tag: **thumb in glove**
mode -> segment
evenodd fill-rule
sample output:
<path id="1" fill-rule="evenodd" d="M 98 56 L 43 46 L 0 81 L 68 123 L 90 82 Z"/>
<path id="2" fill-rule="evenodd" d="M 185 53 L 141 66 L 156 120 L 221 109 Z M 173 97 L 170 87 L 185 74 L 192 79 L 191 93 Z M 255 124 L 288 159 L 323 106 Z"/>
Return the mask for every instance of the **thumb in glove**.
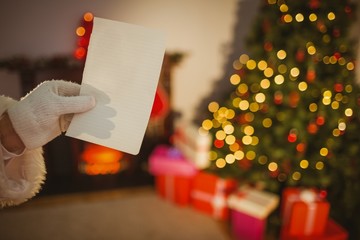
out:
<path id="1" fill-rule="evenodd" d="M 72 118 L 73 114 L 85 112 L 91 109 L 95 106 L 95 99 L 91 96 L 79 96 L 80 89 L 80 85 L 75 83 L 61 80 L 53 80 L 51 81 L 46 81 L 37 86 L 33 91 L 28 94 L 20 101 L 9 108 L 8 113 L 15 130 L 28 149 L 33 149 L 44 145 L 58 136 L 64 131 L 66 131 Z"/>

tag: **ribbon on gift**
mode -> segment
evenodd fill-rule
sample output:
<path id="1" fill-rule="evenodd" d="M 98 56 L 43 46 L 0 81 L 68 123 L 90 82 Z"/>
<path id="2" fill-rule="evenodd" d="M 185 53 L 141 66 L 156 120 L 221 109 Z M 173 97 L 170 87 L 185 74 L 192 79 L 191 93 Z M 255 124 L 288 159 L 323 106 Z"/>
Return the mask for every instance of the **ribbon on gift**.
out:
<path id="1" fill-rule="evenodd" d="M 175 184 L 175 177 L 172 175 L 167 175 L 163 178 L 165 178 L 165 199 L 166 199 L 173 202 L 175 199 L 175 190 L 174 192 Z"/>
<path id="2" fill-rule="evenodd" d="M 216 218 L 221 218 L 221 214 L 223 209 L 227 206 L 225 193 L 225 189 L 226 185 L 225 180 L 221 179 L 218 179 L 216 183 L 215 190 L 215 194 L 213 195 L 209 193 L 197 190 L 192 191 L 192 197 L 195 199 L 207 202 L 209 202 L 213 208 L 213 216 Z"/>
<path id="3" fill-rule="evenodd" d="M 312 202 L 306 202 L 306 203 L 308 206 L 308 211 L 306 217 L 304 233 L 305 235 L 309 235 L 313 232 L 315 224 L 316 211 L 317 209 L 316 203 Z"/>

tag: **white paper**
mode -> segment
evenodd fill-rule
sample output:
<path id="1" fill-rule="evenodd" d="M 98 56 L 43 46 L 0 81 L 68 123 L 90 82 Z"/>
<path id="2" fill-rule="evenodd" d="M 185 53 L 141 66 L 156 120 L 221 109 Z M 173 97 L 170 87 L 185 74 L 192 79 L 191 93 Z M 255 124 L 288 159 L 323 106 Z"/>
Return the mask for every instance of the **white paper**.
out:
<path id="1" fill-rule="evenodd" d="M 65 135 L 115 149 L 135 155 L 139 153 L 150 115 L 159 78 L 165 50 L 165 34 L 159 31 L 131 24 L 104 19 L 95 17 L 87 57 L 84 70 L 80 95 L 92 95 L 97 99 L 95 108 L 85 113 L 75 115 Z"/>

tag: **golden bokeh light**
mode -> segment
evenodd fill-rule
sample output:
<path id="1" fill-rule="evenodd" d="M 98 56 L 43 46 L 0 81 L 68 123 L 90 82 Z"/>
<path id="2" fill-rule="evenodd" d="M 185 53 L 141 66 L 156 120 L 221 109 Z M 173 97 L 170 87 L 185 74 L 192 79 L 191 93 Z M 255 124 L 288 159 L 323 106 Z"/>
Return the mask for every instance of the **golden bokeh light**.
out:
<path id="1" fill-rule="evenodd" d="M 329 12 L 327 16 L 330 21 L 334 20 L 336 17 L 334 13 L 335 12 Z"/>
<path id="2" fill-rule="evenodd" d="M 215 163 L 218 168 L 224 168 L 226 166 L 226 162 L 225 159 L 221 158 L 220 158 L 218 159 L 217 159 Z"/>
<path id="3" fill-rule="evenodd" d="M 297 22 L 303 22 L 304 21 L 304 17 L 303 14 L 299 13 L 295 15 L 295 18 Z"/>
<path id="4" fill-rule="evenodd" d="M 315 168 L 318 170 L 322 170 L 324 167 L 324 163 L 320 161 L 316 163 Z"/>
<path id="5" fill-rule="evenodd" d="M 307 48 L 307 52 L 311 55 L 314 55 L 316 52 L 316 48 L 314 46 L 310 46 Z"/>
<path id="6" fill-rule="evenodd" d="M 240 145 L 236 142 L 232 144 L 229 146 L 230 151 L 235 152 L 239 150 L 240 149 Z"/>
<path id="7" fill-rule="evenodd" d="M 299 181 L 301 178 L 301 173 L 296 171 L 296 173 L 295 171 L 292 175 L 292 179 L 296 181 Z"/>
<path id="8" fill-rule="evenodd" d="M 255 98 L 256 102 L 261 103 L 265 102 L 266 98 L 266 97 L 264 93 L 257 93 L 255 96 Z"/>
<path id="9" fill-rule="evenodd" d="M 243 144 L 246 145 L 250 145 L 252 142 L 252 137 L 247 135 L 245 136 L 243 136 L 242 141 Z"/>
<path id="10" fill-rule="evenodd" d="M 239 150 L 235 152 L 234 155 L 237 160 L 242 160 L 243 159 L 245 155 L 243 151 Z"/>
<path id="11" fill-rule="evenodd" d="M 306 159 L 302 160 L 301 159 L 299 166 L 304 169 L 308 168 L 309 164 L 308 160 L 304 160 Z"/>
<path id="12" fill-rule="evenodd" d="M 240 109 L 244 111 L 248 109 L 250 104 L 249 103 L 247 100 L 242 100 L 241 102 L 240 100 L 239 107 Z"/>
<path id="13" fill-rule="evenodd" d="M 266 61 L 262 60 L 258 62 L 258 69 L 263 71 L 264 70 L 266 69 L 268 65 Z"/>
<path id="14" fill-rule="evenodd" d="M 220 140 L 224 140 L 226 136 L 226 133 L 222 130 L 218 130 L 220 131 L 217 131 L 215 135 L 216 139 Z"/>
<path id="15" fill-rule="evenodd" d="M 233 74 L 230 78 L 230 80 L 231 84 L 236 85 L 238 85 L 240 83 L 241 79 L 239 75 L 237 74 Z"/>
<path id="16" fill-rule="evenodd" d="M 219 104 L 216 102 L 211 102 L 210 104 L 209 102 L 208 109 L 209 111 L 213 113 L 217 111 L 219 108 Z"/>
<path id="17" fill-rule="evenodd" d="M 284 83 L 285 78 L 284 77 L 283 75 L 277 75 L 274 77 L 274 82 L 278 85 L 282 85 L 280 84 Z"/>
<path id="18" fill-rule="evenodd" d="M 237 88 L 237 90 L 240 94 L 244 94 L 248 92 L 248 85 L 244 83 L 240 84 Z"/>
<path id="19" fill-rule="evenodd" d="M 253 135 L 255 130 L 254 131 L 254 127 L 249 125 L 248 125 L 244 127 L 243 130 L 244 134 L 249 135 Z"/>
<path id="20" fill-rule="evenodd" d="M 252 112 L 256 112 L 259 111 L 260 107 L 260 105 L 256 102 L 252 102 L 249 106 L 249 110 Z"/>
<path id="21" fill-rule="evenodd" d="M 242 64 L 246 64 L 249 59 L 249 56 L 246 54 L 242 54 L 239 58 L 240 63 Z"/>
<path id="22" fill-rule="evenodd" d="M 213 126 L 213 122 L 211 120 L 207 119 L 202 122 L 202 127 L 206 130 L 210 130 Z"/>
<path id="23" fill-rule="evenodd" d="M 272 163 L 269 163 L 268 168 L 269 171 L 273 171 L 272 172 L 277 170 L 278 168 L 278 164 L 274 162 L 270 162 Z"/>
<path id="24" fill-rule="evenodd" d="M 312 22 L 315 22 L 317 19 L 317 15 L 315 13 L 311 13 L 309 16 L 309 20 Z"/>
<path id="25" fill-rule="evenodd" d="M 354 70 L 355 66 L 353 62 L 350 62 L 346 64 L 346 67 L 349 71 Z"/>
<path id="26" fill-rule="evenodd" d="M 329 151 L 328 150 L 328 149 L 324 147 L 320 149 L 320 155 L 326 157 L 327 156 Z"/>
<path id="27" fill-rule="evenodd" d="M 298 89 L 301 91 L 306 91 L 308 87 L 308 84 L 307 83 L 303 81 L 304 82 L 300 82 L 298 85 Z"/>
<path id="28" fill-rule="evenodd" d="M 224 132 L 227 134 L 232 134 L 234 131 L 234 126 L 230 124 L 227 124 L 227 125 L 223 127 Z"/>
<path id="29" fill-rule="evenodd" d="M 251 150 L 252 151 L 248 151 L 245 155 L 245 157 L 249 160 L 254 160 L 256 157 L 256 153 L 255 152 Z"/>
<path id="30" fill-rule="evenodd" d="M 345 112 L 344 112 L 347 117 L 351 117 L 353 114 L 353 110 L 350 108 L 345 109 Z"/>
<path id="31" fill-rule="evenodd" d="M 269 67 L 265 69 L 264 72 L 264 76 L 268 78 L 272 77 L 274 73 L 273 69 Z"/>
<path id="32" fill-rule="evenodd" d="M 226 155 L 225 159 L 226 163 L 231 164 L 235 162 L 236 160 L 234 155 L 233 154 L 229 154 L 227 155 Z"/>
<path id="33" fill-rule="evenodd" d="M 270 87 L 270 83 L 269 79 L 265 79 L 267 78 L 263 79 L 262 79 L 260 83 L 261 88 L 266 89 L 268 89 Z"/>
<path id="34" fill-rule="evenodd" d="M 287 23 L 291 23 L 293 19 L 293 18 L 290 14 L 286 14 L 284 17 L 284 21 Z"/>
<path id="35" fill-rule="evenodd" d="M 338 125 L 338 129 L 341 131 L 345 131 L 346 129 L 346 123 L 344 122 L 340 122 Z"/>
<path id="36" fill-rule="evenodd" d="M 257 65 L 255 61 L 251 59 L 246 62 L 246 67 L 250 70 L 254 70 L 255 69 Z"/>
<path id="37" fill-rule="evenodd" d="M 272 120 L 270 118 L 266 118 L 262 121 L 262 125 L 266 128 L 270 128 L 272 125 Z"/>
<path id="38" fill-rule="evenodd" d="M 236 139 L 234 135 L 230 135 L 226 136 L 225 140 L 226 144 L 231 145 L 235 143 Z"/>
<path id="39" fill-rule="evenodd" d="M 300 73 L 300 72 L 299 68 L 295 67 L 290 70 L 290 75 L 293 77 L 298 77 Z"/>
<path id="40" fill-rule="evenodd" d="M 279 10 L 280 8 L 281 13 L 282 11 L 283 13 L 288 11 L 289 9 L 287 5 L 285 4 L 281 4 Z"/>
<path id="41" fill-rule="evenodd" d="M 279 50 L 277 53 L 277 55 L 278 59 L 282 60 L 286 58 L 287 54 L 284 50 Z"/>

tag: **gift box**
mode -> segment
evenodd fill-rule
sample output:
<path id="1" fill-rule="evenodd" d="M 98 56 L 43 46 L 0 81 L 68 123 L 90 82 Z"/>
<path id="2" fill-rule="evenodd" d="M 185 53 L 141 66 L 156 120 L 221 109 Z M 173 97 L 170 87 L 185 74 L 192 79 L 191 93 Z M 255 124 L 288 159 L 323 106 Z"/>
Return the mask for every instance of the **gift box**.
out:
<path id="1" fill-rule="evenodd" d="M 211 138 L 209 134 L 199 134 L 199 127 L 196 127 L 194 124 L 182 122 L 176 124 L 174 132 L 172 139 L 174 146 L 180 150 L 186 158 L 192 162 L 196 165 L 198 169 L 203 169 L 209 166 L 210 162 L 209 161 L 209 153 L 211 145 Z"/>
<path id="2" fill-rule="evenodd" d="M 200 172 L 194 177 L 191 193 L 191 202 L 193 207 L 198 210 L 202 212 L 212 216 L 217 219 L 226 220 L 229 216 L 229 209 L 227 205 L 227 198 L 236 188 L 237 184 L 235 180 L 231 179 L 224 179 L 210 173 Z"/>
<path id="3" fill-rule="evenodd" d="M 313 239 L 320 240 L 347 240 L 349 236 L 347 231 L 346 230 L 331 219 L 330 218 L 327 222 L 324 232 L 322 235 L 314 237 L 315 236 L 291 236 L 287 230 L 286 228 L 282 229 L 281 234 L 281 240 L 315 240 Z"/>
<path id="4" fill-rule="evenodd" d="M 282 201 L 282 216 L 283 224 L 282 228 L 286 229 L 286 232 L 291 236 L 318 236 L 323 234 L 328 220 L 330 205 L 319 193 L 316 189 L 287 188 L 283 192 Z"/>
<path id="5" fill-rule="evenodd" d="M 253 188 L 247 187 L 243 187 L 237 191 L 229 196 L 227 202 L 231 212 L 231 226 L 232 232 L 235 238 L 241 240 L 261 240 L 265 239 L 266 222 L 269 214 L 275 209 L 276 209 L 279 203 L 279 197 L 275 194 L 263 191 L 257 190 Z"/>
<path id="6" fill-rule="evenodd" d="M 192 182 L 194 177 L 198 171 L 196 167 L 190 162 L 183 157 L 183 156 L 176 148 L 164 145 L 158 145 L 151 154 L 149 158 L 149 172 L 155 176 L 155 188 L 157 193 L 163 198 L 170 201 L 182 206 L 190 204 L 190 193 Z"/>

